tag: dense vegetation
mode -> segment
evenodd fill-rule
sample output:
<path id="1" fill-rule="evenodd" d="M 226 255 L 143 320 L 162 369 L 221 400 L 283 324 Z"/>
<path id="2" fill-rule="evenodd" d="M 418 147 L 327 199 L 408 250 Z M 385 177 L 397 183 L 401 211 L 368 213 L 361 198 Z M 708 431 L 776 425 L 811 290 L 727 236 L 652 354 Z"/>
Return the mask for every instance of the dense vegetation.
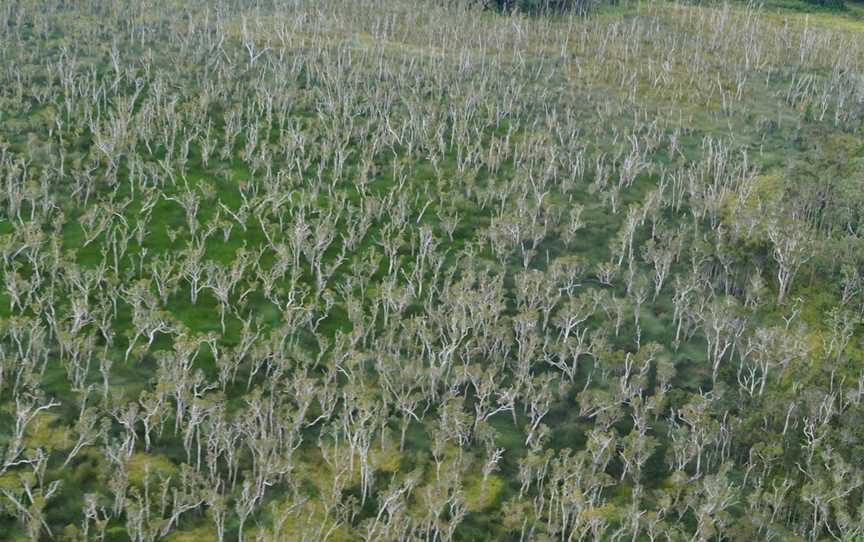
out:
<path id="1" fill-rule="evenodd" d="M 89 541 L 686 540 L 853 540 L 864 535 L 864 329 L 864 92 L 862 31 L 857 12 L 804 14 L 749 4 L 638 3 L 543 17 L 499 13 L 467 1 L 347 0 L 9 0 L 0 8 L 0 539 Z"/>
<path id="2" fill-rule="evenodd" d="M 507 13 L 518 12 L 528 15 L 542 15 L 546 16 L 551 14 L 572 13 L 586 14 L 609 5 L 617 5 L 619 0 L 461 0 L 473 3 L 474 7 L 481 6 L 486 9 L 492 9 Z M 801 11 L 810 11 L 816 8 L 837 11 L 846 9 L 846 0 L 768 0 L 770 6 Z M 716 0 L 694 0 L 697 4 L 703 1 L 712 3 Z M 439 2 L 446 2 L 449 0 L 431 0 Z"/>

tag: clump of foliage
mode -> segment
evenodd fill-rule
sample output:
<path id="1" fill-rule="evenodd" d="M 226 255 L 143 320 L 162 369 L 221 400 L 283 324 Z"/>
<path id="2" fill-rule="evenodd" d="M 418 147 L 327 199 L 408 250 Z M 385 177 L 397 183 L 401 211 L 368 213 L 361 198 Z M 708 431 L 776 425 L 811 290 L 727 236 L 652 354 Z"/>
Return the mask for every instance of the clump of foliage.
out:
<path id="1" fill-rule="evenodd" d="M 0 6 L 0 540 L 130 541 L 815 540 L 864 537 L 864 432 L 864 329 L 864 161 L 864 52 L 855 25 L 837 13 L 817 20 L 752 4 L 639 3 L 596 14 L 571 12 L 537 18 L 520 9 L 501 14 L 477 5 L 416 0 L 106 1 L 21 0 Z"/>
<path id="2" fill-rule="evenodd" d="M 807 3 L 820 7 L 823 7 L 831 9 L 841 9 L 845 7 L 845 0 L 807 0 Z"/>

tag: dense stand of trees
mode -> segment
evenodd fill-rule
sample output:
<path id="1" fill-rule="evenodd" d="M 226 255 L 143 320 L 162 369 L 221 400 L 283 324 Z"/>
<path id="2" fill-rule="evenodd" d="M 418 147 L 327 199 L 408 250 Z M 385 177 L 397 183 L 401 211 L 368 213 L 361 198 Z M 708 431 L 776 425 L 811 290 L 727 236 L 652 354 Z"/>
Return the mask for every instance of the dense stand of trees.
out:
<path id="1" fill-rule="evenodd" d="M 487 0 L 484 5 L 490 7 L 506 12 L 514 10 L 519 10 L 524 13 L 531 14 L 548 14 L 572 12 L 585 13 L 599 2 L 595 0 Z"/>
<path id="2" fill-rule="evenodd" d="M 864 51 L 857 36 L 795 19 L 767 18 L 758 6 L 650 3 L 604 18 L 502 16 L 469 4 L 431 5 L 420 0 L 112 1 L 21 0 L 0 7 L 0 539 L 38 541 L 281 540 L 840 540 L 864 536 L 862 317 L 864 313 L 861 174 Z"/>

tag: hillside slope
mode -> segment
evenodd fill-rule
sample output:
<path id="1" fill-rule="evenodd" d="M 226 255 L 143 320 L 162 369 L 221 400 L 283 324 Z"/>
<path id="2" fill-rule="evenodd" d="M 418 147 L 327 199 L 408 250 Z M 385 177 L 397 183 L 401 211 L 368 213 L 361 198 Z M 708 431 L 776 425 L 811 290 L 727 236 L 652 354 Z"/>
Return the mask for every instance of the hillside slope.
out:
<path id="1" fill-rule="evenodd" d="M 0 8 L 0 540 L 134 541 L 229 540 L 853 540 L 863 535 L 864 295 L 863 29 L 857 11 L 801 13 L 772 6 L 646 2 L 602 8 L 588 15 L 524 16 L 419 0 L 105 1 L 20 0 Z"/>

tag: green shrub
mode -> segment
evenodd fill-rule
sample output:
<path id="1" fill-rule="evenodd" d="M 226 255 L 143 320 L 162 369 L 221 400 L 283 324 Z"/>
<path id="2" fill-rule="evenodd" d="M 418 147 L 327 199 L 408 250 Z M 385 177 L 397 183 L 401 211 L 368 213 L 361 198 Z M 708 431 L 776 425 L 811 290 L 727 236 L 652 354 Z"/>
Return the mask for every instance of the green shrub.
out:
<path id="1" fill-rule="evenodd" d="M 831 9 L 841 9 L 845 8 L 845 0 L 805 0 L 808 4 Z"/>

